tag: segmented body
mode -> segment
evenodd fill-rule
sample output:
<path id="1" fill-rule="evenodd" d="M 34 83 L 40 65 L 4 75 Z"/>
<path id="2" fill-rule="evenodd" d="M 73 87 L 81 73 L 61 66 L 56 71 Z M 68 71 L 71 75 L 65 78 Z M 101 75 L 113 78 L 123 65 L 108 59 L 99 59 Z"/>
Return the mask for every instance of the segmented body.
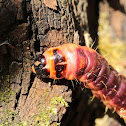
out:
<path id="1" fill-rule="evenodd" d="M 126 78 L 118 73 L 113 67 L 109 65 L 105 58 L 98 53 L 94 50 L 84 46 L 80 46 L 75 44 L 66 44 L 56 47 L 50 48 L 46 51 L 44 53 L 42 56 L 40 54 L 39 59 L 38 58 L 32 68 L 33 72 L 39 74 L 44 77 L 48 77 L 54 79 L 60 79 L 65 78 L 69 80 L 73 80 L 76 79 L 80 81 L 81 82 L 83 82 L 84 86 L 91 89 L 94 96 L 101 99 L 105 106 L 116 111 L 120 116 L 121 117 L 126 120 Z"/>

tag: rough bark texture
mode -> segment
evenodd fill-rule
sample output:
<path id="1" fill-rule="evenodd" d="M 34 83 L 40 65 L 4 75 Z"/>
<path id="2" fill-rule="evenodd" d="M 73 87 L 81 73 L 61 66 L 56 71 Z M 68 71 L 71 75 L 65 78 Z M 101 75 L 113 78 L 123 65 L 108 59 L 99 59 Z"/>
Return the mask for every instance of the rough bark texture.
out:
<path id="1" fill-rule="evenodd" d="M 39 123 L 39 122 L 46 123 L 42 116 L 40 119 L 40 115 L 47 113 L 47 108 L 51 108 L 51 100 L 56 97 L 57 98 L 61 97 L 57 104 L 52 107 L 58 111 L 56 115 L 52 112 L 49 113 L 49 121 L 51 126 L 56 125 L 56 123 L 61 123 L 60 126 L 83 126 L 94 125 L 95 118 L 99 117 L 104 115 L 104 108 L 103 104 L 96 99 L 91 103 L 91 95 L 90 91 L 81 87 L 76 81 L 74 85 L 70 82 L 66 80 L 61 80 L 57 82 L 57 83 L 50 79 L 46 79 L 42 80 L 36 78 L 31 72 L 30 67 L 32 63 L 36 53 L 40 51 L 44 52 L 47 48 L 70 42 L 71 43 L 75 43 L 83 45 L 91 46 L 94 41 L 95 41 L 94 47 L 96 47 L 98 40 L 97 32 L 98 30 L 98 16 L 99 10 L 98 6 L 100 1 L 98 0 L 62 0 L 58 0 L 56 6 L 52 5 L 48 0 L 7 0 L 0 0 L 0 44 L 1 42 L 0 51 L 0 70 L 1 80 L 3 75 L 10 75 L 9 83 L 12 91 L 11 100 L 13 100 L 9 102 L 9 107 L 12 111 L 17 113 L 17 116 L 10 119 L 12 121 L 16 123 L 17 122 L 27 121 L 29 125 L 35 125 Z M 0 110 L 4 110 L 6 104 L 3 100 L 0 106 Z M 69 107 L 65 107 L 65 103 L 61 105 L 61 100 L 64 100 L 69 103 Z M 3 89 L 4 85 L 5 84 L 1 82 L 1 92 L 6 90 Z M 112 116 L 119 120 L 118 115 L 114 114 Z M 0 123 L 2 123 L 3 119 L 0 119 Z M 0 116 L 3 116 L 4 111 Z M 123 122 L 121 119 L 120 121 L 122 124 Z M 9 120 L 5 122 L 9 123 Z M 118 8 L 119 9 L 122 11 L 122 9 Z"/>

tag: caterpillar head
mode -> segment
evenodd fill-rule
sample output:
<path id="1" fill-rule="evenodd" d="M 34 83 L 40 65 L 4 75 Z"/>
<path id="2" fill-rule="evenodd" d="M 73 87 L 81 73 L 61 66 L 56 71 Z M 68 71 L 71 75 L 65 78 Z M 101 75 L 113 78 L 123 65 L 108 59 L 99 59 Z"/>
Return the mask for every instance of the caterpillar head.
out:
<path id="1" fill-rule="evenodd" d="M 49 49 L 43 53 L 43 55 L 41 54 L 36 58 L 34 63 L 31 68 L 34 73 L 42 77 L 43 78 L 61 79 L 64 78 L 65 71 L 66 67 L 66 60 L 61 50 L 57 48 L 51 48 Z"/>
<path id="2" fill-rule="evenodd" d="M 85 55 L 83 51 L 83 48 L 86 50 L 88 49 L 85 47 L 80 47 L 80 46 L 75 44 L 69 43 L 70 44 L 66 44 L 59 46 L 50 48 L 43 53 L 43 56 L 42 54 L 38 56 L 38 57 L 35 61 L 34 65 L 32 67 L 32 71 L 43 78 L 45 78 L 60 79 L 65 78 L 69 80 L 73 80 L 77 77 L 81 75 L 83 75 L 83 71 L 84 71 L 86 65 L 85 64 Z"/>
<path id="3" fill-rule="evenodd" d="M 41 55 L 38 55 L 36 59 L 33 61 L 35 61 L 31 68 L 33 73 L 34 73 L 44 78 L 49 77 L 49 71 L 45 68 L 46 64 L 46 59 L 44 55 L 40 54 Z"/>

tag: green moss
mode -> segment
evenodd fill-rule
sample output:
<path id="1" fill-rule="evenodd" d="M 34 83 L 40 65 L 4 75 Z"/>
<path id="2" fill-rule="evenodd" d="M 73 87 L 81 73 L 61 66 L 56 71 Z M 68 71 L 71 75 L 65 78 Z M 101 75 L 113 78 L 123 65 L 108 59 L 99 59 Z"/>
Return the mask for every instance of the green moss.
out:
<path id="1" fill-rule="evenodd" d="M 46 93 L 45 96 L 42 100 L 42 106 L 40 108 L 40 112 L 38 114 L 34 115 L 34 123 L 31 124 L 34 126 L 49 126 L 51 121 L 51 118 L 52 116 L 57 117 L 57 105 L 59 105 L 59 104 L 63 106 L 68 107 L 68 105 L 62 97 L 62 96 L 57 97 L 53 97 L 50 101 L 50 105 L 45 107 L 44 104 L 46 100 Z M 56 126 L 60 126 L 60 123 L 55 122 L 54 125 Z"/>
<path id="2" fill-rule="evenodd" d="M 15 117 L 17 113 L 10 109 L 10 103 L 12 100 L 10 97 L 14 94 L 10 89 L 10 82 L 9 84 L 10 80 L 10 75 L 3 75 L 5 76 L 1 76 L 0 80 L 1 86 L 2 84 L 0 91 L 0 103 L 2 106 L 3 107 L 1 111 L 0 110 L 1 115 L 0 113 L 1 122 L 0 126 L 6 126 L 11 125 L 11 126 L 13 125 L 12 118 L 16 118 Z"/>
<path id="3" fill-rule="evenodd" d="M 2 112 L 1 110 L 0 113 L 2 113 L 4 114 L 0 117 L 2 122 L 0 125 L 0 126 L 4 125 L 2 126 L 14 126 L 15 125 L 13 121 L 12 122 L 12 118 L 15 118 L 17 114 L 17 113 L 13 111 L 8 108 L 9 109 L 5 108 Z"/>
<path id="4" fill-rule="evenodd" d="M 51 99 L 51 105 L 56 105 L 60 104 L 65 107 L 68 107 L 68 103 L 64 101 L 66 100 L 61 97 L 63 96 L 58 96 L 60 97 L 55 97 Z"/>
<path id="5" fill-rule="evenodd" d="M 13 110 L 12 111 L 10 107 L 11 105 L 11 100 L 12 102 L 11 96 L 15 95 L 14 94 L 14 92 L 10 90 L 10 83 L 9 85 L 10 80 L 10 76 L 8 74 L 7 76 L 3 76 L 0 81 L 0 82 L 4 84 L 2 84 L 4 88 L 4 90 L 0 91 L 0 104 L 2 104 L 3 108 L 0 112 L 0 116 L 1 122 L 0 126 L 26 126 L 30 125 L 35 126 L 50 126 L 51 118 L 54 117 L 58 118 L 57 115 L 57 106 L 60 105 L 64 107 L 68 107 L 68 106 L 67 102 L 64 101 L 66 100 L 61 97 L 63 96 L 53 97 L 49 102 L 49 106 L 45 106 L 46 101 L 47 97 L 47 91 L 42 99 L 42 103 L 39 109 L 39 113 L 33 116 L 33 120 L 29 120 L 23 121 L 18 120 L 18 113 Z M 54 126 L 60 126 L 60 123 L 56 122 L 53 122 Z"/>

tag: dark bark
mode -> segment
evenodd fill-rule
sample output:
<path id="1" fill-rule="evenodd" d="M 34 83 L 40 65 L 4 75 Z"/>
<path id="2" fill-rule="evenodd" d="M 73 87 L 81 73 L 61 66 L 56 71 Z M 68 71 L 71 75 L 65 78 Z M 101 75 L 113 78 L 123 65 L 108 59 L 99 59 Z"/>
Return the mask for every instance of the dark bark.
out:
<path id="1" fill-rule="evenodd" d="M 126 1 L 124 0 L 107 0 L 109 4 L 113 9 L 118 10 L 124 13 L 126 13 Z"/>
<path id="2" fill-rule="evenodd" d="M 50 47 L 55 46 L 66 43 L 76 43 L 82 45 L 91 46 L 95 41 L 94 48 L 98 45 L 98 38 L 97 33 L 98 29 L 99 5 L 100 0 L 72 0 L 74 1 L 68 0 L 57 0 L 57 8 L 53 5 L 48 4 L 43 0 L 42 1 L 36 0 L 23 0 L 19 1 L 7 0 L 8 1 L 3 0 L 0 4 L 1 9 L 0 14 L 1 19 L 0 22 L 0 44 L 1 42 L 0 51 L 0 61 L 1 69 L 0 73 L 1 77 L 1 81 L 3 75 L 10 75 L 10 79 L 9 81 L 11 90 L 13 91 L 13 95 L 9 98 L 13 100 L 9 102 L 10 107 L 8 108 L 16 112 L 17 112 L 17 116 L 12 119 L 14 123 L 22 121 L 28 121 L 29 125 L 31 124 L 35 125 L 41 122 L 45 123 L 40 115 L 47 113 L 47 108 L 52 107 L 57 109 L 57 114 L 49 113 L 49 121 L 52 126 L 57 123 L 61 123 L 61 126 L 73 126 L 94 125 L 94 120 L 98 117 L 103 116 L 105 107 L 103 105 L 100 101 L 95 99 L 92 103 L 90 97 L 92 96 L 89 90 L 81 88 L 81 84 L 75 81 L 75 85 L 73 87 L 72 83 L 66 80 L 62 80 L 55 82 L 50 79 L 43 79 L 41 80 L 35 77 L 35 76 L 31 71 L 30 67 L 33 62 L 33 60 L 36 56 L 36 53 L 40 51 L 43 53 L 46 49 Z M 56 97 L 61 100 L 65 100 L 69 105 L 69 107 L 66 107 L 61 104 L 61 101 L 56 104 L 51 106 L 51 100 Z M 5 109 L 5 103 L 6 102 L 2 101 L 1 110 Z M 112 115 L 118 119 L 118 115 L 114 114 Z M 4 86 L 1 83 L 1 91 Z M 9 14 L 6 16 L 7 12 Z"/>

